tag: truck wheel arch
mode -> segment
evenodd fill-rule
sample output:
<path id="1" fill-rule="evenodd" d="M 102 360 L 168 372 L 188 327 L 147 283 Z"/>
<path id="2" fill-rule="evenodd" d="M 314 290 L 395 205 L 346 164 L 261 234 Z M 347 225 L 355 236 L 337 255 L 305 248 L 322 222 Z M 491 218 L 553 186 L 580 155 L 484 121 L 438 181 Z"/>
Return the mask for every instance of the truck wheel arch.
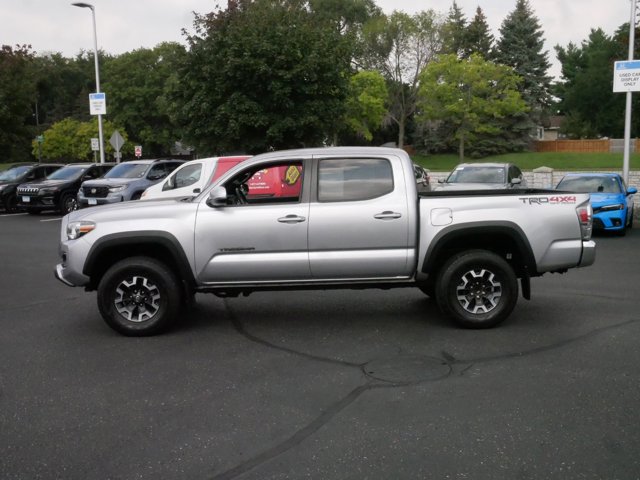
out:
<path id="1" fill-rule="evenodd" d="M 424 262 L 421 267 L 421 272 L 431 275 L 436 274 L 441 266 L 453 255 L 465 250 L 480 249 L 491 251 L 500 255 L 513 254 L 513 267 L 518 276 L 535 276 L 537 272 L 535 258 L 530 244 L 525 234 L 519 226 L 511 222 L 479 222 L 470 224 L 453 225 L 442 230 L 435 236 L 426 253 Z"/>
<path id="2" fill-rule="evenodd" d="M 161 231 L 145 231 L 141 232 L 126 232 L 107 235 L 97 240 L 92 246 L 87 256 L 82 272 L 92 280 L 87 288 L 91 290 L 96 289 L 104 273 L 115 263 L 128 257 L 139 256 L 146 256 L 160 261 L 173 270 L 177 277 L 181 280 L 186 291 L 192 291 L 195 285 L 195 280 L 187 257 L 179 241 L 169 233 Z"/>

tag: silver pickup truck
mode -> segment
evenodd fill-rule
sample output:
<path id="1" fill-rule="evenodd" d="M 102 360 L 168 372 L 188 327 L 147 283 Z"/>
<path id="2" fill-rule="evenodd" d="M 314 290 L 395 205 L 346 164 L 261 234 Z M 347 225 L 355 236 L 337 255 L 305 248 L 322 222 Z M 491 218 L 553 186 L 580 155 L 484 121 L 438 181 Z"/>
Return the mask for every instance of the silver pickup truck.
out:
<path id="1" fill-rule="evenodd" d="M 97 291 L 98 308 L 106 322 L 120 333 L 134 336 L 151 335 L 169 326 L 197 292 L 208 292 L 223 297 L 245 295 L 257 290 L 416 287 L 435 299 L 441 310 L 462 327 L 485 328 L 494 326 L 509 316 L 516 304 L 520 287 L 524 298 L 530 298 L 530 278 L 594 263 L 595 243 L 591 241 L 592 213 L 588 195 L 532 189 L 417 193 L 412 162 L 404 150 L 384 148 L 340 147 L 284 151 L 259 155 L 236 166 L 194 198 L 124 203 L 73 212 L 63 218 L 56 277 L 65 284 Z"/>

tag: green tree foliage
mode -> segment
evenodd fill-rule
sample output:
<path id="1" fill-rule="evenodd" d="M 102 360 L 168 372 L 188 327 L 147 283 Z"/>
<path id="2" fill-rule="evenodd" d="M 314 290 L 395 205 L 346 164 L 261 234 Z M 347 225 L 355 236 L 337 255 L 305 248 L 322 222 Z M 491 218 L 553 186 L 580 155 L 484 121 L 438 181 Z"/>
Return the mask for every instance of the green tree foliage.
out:
<path id="1" fill-rule="evenodd" d="M 91 138 L 98 138 L 98 125 L 97 117 L 88 122 L 82 122 L 72 118 L 68 118 L 55 123 L 43 133 L 44 141 L 41 146 L 43 160 L 68 162 L 85 161 L 93 161 L 95 155 L 91 149 Z M 133 145 L 127 141 L 127 135 L 123 128 L 117 128 L 113 123 L 103 118 L 103 130 L 105 141 L 105 156 L 107 161 L 112 161 L 114 150 L 108 140 L 116 129 L 117 129 L 126 141 L 120 152 L 133 154 Z M 34 141 L 32 145 L 33 154 L 37 156 L 38 144 Z"/>
<path id="2" fill-rule="evenodd" d="M 13 48 L 3 44 L 0 49 L 0 161 L 22 161 L 29 160 L 30 141 L 36 130 L 29 127 L 33 123 L 34 107 L 36 96 L 36 85 L 32 68 L 34 55 L 29 46 L 17 46 Z"/>
<path id="3" fill-rule="evenodd" d="M 350 82 L 349 95 L 346 102 L 346 109 L 345 122 L 348 128 L 357 134 L 370 141 L 373 137 L 372 131 L 381 125 L 387 111 L 385 105 L 388 95 L 387 87 L 383 76 L 377 72 L 369 71 L 363 71 L 357 73 L 351 77 Z"/>
<path id="4" fill-rule="evenodd" d="M 430 63 L 420 76 L 420 120 L 424 122 L 445 122 L 452 126 L 453 134 L 458 143 L 458 148 L 461 162 L 464 158 L 466 143 L 476 141 L 481 135 L 501 133 L 500 125 L 495 121 L 524 112 L 528 108 L 518 92 L 518 85 L 520 80 L 511 68 L 486 61 L 479 54 L 473 54 L 467 59 L 459 59 L 456 55 L 450 54 L 441 56 L 438 61 Z"/>
<path id="5" fill-rule="evenodd" d="M 388 16 L 381 16 L 369 22 L 363 31 L 368 53 L 366 61 L 368 68 L 380 71 L 388 82 L 389 98 L 388 103 L 389 119 L 398 126 L 398 146 L 403 147 L 407 123 L 416 111 L 419 83 L 419 74 L 436 56 L 441 49 L 441 24 L 436 13 L 432 10 L 420 12 L 412 16 L 396 11 Z"/>
<path id="6" fill-rule="evenodd" d="M 558 108 L 566 119 L 561 130 L 571 138 L 596 138 L 604 136 L 622 138 L 624 131 L 625 94 L 613 93 L 613 69 L 614 61 L 627 58 L 629 25 L 624 23 L 611 37 L 601 29 L 592 29 L 587 39 L 581 42 L 580 46 L 570 42 L 567 47 L 555 46 L 557 57 L 562 66 L 562 79 L 556 86 L 554 93 L 559 99 Z M 631 125 L 633 137 L 640 135 L 640 98 L 635 94 L 632 111 L 633 117 Z"/>
<path id="7" fill-rule="evenodd" d="M 350 45 L 332 22 L 314 13 L 304 0 L 231 0 L 227 9 L 195 18 L 196 34 L 189 37 L 190 51 L 186 56 L 170 96 L 175 120 L 184 127 L 185 139 L 205 152 L 244 151 L 254 153 L 274 148 L 320 145 L 335 133 L 344 114 L 344 102 L 348 89 L 348 73 L 351 56 Z"/>
<path id="8" fill-rule="evenodd" d="M 497 62 L 512 67 L 523 80 L 519 87 L 519 91 L 530 108 L 529 115 L 532 122 L 532 127 L 538 123 L 542 112 L 547 108 L 550 102 L 550 85 L 551 79 L 547 73 L 550 66 L 547 52 L 543 50 L 544 46 L 543 32 L 538 21 L 531 8 L 528 0 L 517 0 L 515 8 L 504 20 L 500 29 L 501 36 L 497 43 L 495 57 Z"/>
<path id="9" fill-rule="evenodd" d="M 464 14 L 461 9 L 454 0 L 442 28 L 442 53 L 447 54 L 453 54 L 463 58 L 467 53 L 467 21 Z"/>
<path id="10" fill-rule="evenodd" d="M 162 43 L 151 49 L 141 48 L 112 58 L 103 69 L 105 81 L 101 88 L 107 94 L 108 116 L 114 123 L 124 126 L 129 135 L 142 145 L 145 151 L 153 156 L 169 155 L 174 142 L 179 139 L 179 135 L 168 114 L 164 93 L 170 77 L 174 76 L 179 61 L 186 53 L 185 48 L 177 43 Z"/>
<path id="11" fill-rule="evenodd" d="M 490 61 L 493 57 L 493 48 L 494 38 L 490 31 L 486 17 L 481 9 L 478 5 L 475 15 L 468 25 L 466 31 L 465 57 L 475 53 L 480 55 L 485 59 Z"/>
<path id="12" fill-rule="evenodd" d="M 34 75 L 37 85 L 38 122 L 41 128 L 39 133 L 54 123 L 68 117 L 89 120 L 88 95 L 93 90 L 94 80 L 94 74 L 92 69 L 87 68 L 84 60 L 63 57 L 60 53 L 48 53 L 34 57 Z"/>

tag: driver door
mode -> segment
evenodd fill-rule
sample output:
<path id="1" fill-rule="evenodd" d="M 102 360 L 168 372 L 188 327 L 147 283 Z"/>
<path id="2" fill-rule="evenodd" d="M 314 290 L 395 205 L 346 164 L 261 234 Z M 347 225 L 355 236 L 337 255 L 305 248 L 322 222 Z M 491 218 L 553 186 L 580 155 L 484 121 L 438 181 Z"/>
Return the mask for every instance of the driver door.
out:
<path id="1" fill-rule="evenodd" d="M 250 164 L 223 184 L 227 192 L 227 205 L 211 206 L 207 204 L 208 196 L 201 200 L 196 220 L 195 259 L 199 280 L 205 284 L 265 283 L 297 281 L 310 279 L 308 247 L 308 233 L 310 174 L 309 159 L 296 158 Z M 251 194 L 251 186 L 263 184 L 266 194 Z"/>

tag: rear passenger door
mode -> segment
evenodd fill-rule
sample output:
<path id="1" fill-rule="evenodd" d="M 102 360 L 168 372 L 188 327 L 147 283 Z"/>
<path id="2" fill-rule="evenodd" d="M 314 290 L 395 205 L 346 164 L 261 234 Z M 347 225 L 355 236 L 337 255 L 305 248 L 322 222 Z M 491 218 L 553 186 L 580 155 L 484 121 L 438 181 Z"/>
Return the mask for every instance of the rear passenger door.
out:
<path id="1" fill-rule="evenodd" d="M 408 200 L 402 163 L 396 156 L 382 157 L 354 158 L 336 157 L 315 159 L 314 166 L 316 172 L 309 214 L 309 257 L 312 279 L 359 279 L 402 278 L 411 276 L 413 265 L 410 249 L 415 243 L 415 239 L 410 239 L 409 211 Z M 413 172 L 409 171 L 406 177 L 413 181 Z"/>

